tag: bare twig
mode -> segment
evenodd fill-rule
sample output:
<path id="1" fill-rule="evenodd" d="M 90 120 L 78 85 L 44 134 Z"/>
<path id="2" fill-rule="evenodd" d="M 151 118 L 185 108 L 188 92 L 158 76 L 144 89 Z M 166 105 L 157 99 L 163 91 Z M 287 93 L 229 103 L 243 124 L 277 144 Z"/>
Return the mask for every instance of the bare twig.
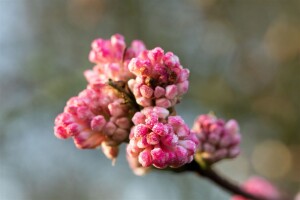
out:
<path id="1" fill-rule="evenodd" d="M 176 172 L 180 172 L 191 171 L 195 172 L 199 175 L 203 177 L 207 178 L 228 192 L 232 194 L 239 195 L 244 197 L 248 199 L 257 200 L 278 200 L 280 199 L 275 199 L 267 198 L 255 195 L 250 193 L 246 191 L 237 184 L 230 181 L 223 177 L 211 168 L 210 167 L 206 168 L 201 167 L 196 161 L 194 161 L 182 167 L 177 169 L 172 169 L 172 171 Z"/>

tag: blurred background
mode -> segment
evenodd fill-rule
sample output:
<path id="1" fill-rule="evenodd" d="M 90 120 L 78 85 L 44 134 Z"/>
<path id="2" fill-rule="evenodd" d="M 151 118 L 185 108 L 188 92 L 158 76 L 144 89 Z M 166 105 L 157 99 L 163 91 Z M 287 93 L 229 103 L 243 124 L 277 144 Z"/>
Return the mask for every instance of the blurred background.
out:
<path id="1" fill-rule="evenodd" d="M 28 0 L 0 0 L 0 196 L 0 200 L 51 200 L 56 199 L 69 200 L 130 200 L 171 199 L 177 200 L 190 199 L 200 200 L 230 199 L 230 195 L 215 186 L 208 181 L 191 174 L 176 175 L 168 172 L 153 172 L 143 177 L 137 177 L 129 170 L 124 155 L 124 147 L 115 167 L 99 150 L 77 150 L 71 140 L 64 141 L 56 139 L 53 134 L 53 121 L 56 115 L 62 111 L 66 101 L 86 87 L 86 82 L 82 74 L 84 70 L 94 66 L 87 60 L 91 41 L 98 37 L 108 38 L 116 32 L 124 35 L 128 44 L 135 38 L 143 40 L 149 49 L 159 46 L 178 55 L 183 66 L 191 69 L 190 90 L 178 107 L 178 112 L 190 126 L 197 115 L 214 111 L 218 117 L 235 118 L 240 122 L 243 139 L 241 157 L 232 161 L 224 161 L 216 166 L 221 173 L 234 180 L 241 183 L 254 174 L 264 177 L 288 193 L 294 194 L 300 190 L 300 1 L 260 0 L 243 1 L 235 0 L 228 1 L 216 0 L 153 0 L 149 1 L 135 0 L 54 0 L 50 1 Z"/>

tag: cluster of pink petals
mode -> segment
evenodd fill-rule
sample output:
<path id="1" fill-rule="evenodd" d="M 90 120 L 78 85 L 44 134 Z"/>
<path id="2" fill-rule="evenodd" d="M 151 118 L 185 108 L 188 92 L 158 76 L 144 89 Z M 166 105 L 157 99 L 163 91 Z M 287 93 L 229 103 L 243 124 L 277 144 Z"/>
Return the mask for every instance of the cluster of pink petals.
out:
<path id="1" fill-rule="evenodd" d="M 132 42 L 130 47 L 126 48 L 126 44 L 123 36 L 119 34 L 114 34 L 109 40 L 105 40 L 100 38 L 93 41 L 91 46 L 92 48 L 89 55 L 89 60 L 97 65 L 91 70 L 86 70 L 84 74 L 89 83 L 100 83 L 107 82 L 109 78 L 115 81 L 126 81 L 133 77 L 133 74 L 129 72 L 128 68 L 128 64 L 132 57 L 136 57 L 141 51 L 145 50 L 145 46 L 143 42 L 138 40 L 135 40 Z"/>
<path id="2" fill-rule="evenodd" d="M 132 59 L 128 66 L 129 70 L 136 76 L 134 79 L 129 80 L 128 85 L 134 95 L 136 99 L 137 103 L 143 107 L 156 106 L 168 108 L 173 106 L 180 101 L 181 96 L 187 92 L 189 84 L 188 78 L 189 76 L 189 70 L 182 67 L 177 56 L 170 52 L 165 53 L 161 48 L 158 47 L 151 50 L 147 50 L 140 53 L 138 57 Z"/>
<path id="3" fill-rule="evenodd" d="M 201 145 L 198 146 L 197 152 L 201 154 L 201 158 L 207 162 L 207 163 L 211 164 L 225 158 L 233 158 L 237 156 L 240 152 L 240 144 L 241 136 L 239 132 L 239 127 L 238 123 L 234 120 L 230 120 L 225 123 L 225 120 L 219 119 L 212 115 L 208 114 L 209 115 L 201 115 L 197 117 L 195 121 L 193 126 L 192 131 L 196 133 Z"/>
<path id="4" fill-rule="evenodd" d="M 54 127 L 55 135 L 59 138 L 64 139 L 72 137 L 77 148 L 84 149 L 91 149 L 99 147 L 101 145 L 104 153 L 108 158 L 113 159 L 118 155 L 118 145 L 122 142 L 128 139 L 129 132 L 132 124 L 128 115 L 129 108 L 119 96 L 114 89 L 106 85 L 100 84 L 98 85 L 88 86 L 88 88 L 79 93 L 79 95 L 70 99 L 64 109 L 64 112 L 57 116 L 55 120 L 55 129 Z"/>
<path id="5" fill-rule="evenodd" d="M 195 135 L 190 131 L 188 127 L 180 116 L 169 116 L 169 112 L 167 109 L 160 107 L 147 107 L 133 116 L 132 120 L 135 126 L 131 129 L 130 136 L 130 141 L 127 147 L 127 153 L 129 157 L 136 158 L 143 167 L 148 167 L 152 165 L 158 168 L 175 167 L 179 167 L 192 161 L 198 144 L 198 141 Z"/>
<path id="6" fill-rule="evenodd" d="M 260 177 L 253 177 L 244 183 L 242 187 L 248 192 L 254 195 L 256 195 L 260 197 L 272 200 L 279 200 L 280 196 L 280 194 L 276 188 L 270 183 L 264 179 Z M 231 198 L 231 200 L 247 200 L 245 197 L 239 196 L 236 195 Z"/>
<path id="7" fill-rule="evenodd" d="M 173 167 L 179 167 L 192 161 L 196 151 L 200 152 L 203 158 L 211 162 L 215 162 L 223 158 L 232 158 L 238 155 L 239 149 L 240 136 L 237 124 L 233 119 L 226 123 L 212 116 L 206 115 L 200 116 L 196 121 L 192 132 L 180 116 L 171 116 L 169 112 L 181 99 L 188 89 L 189 83 L 189 70 L 182 67 L 177 56 L 170 52 L 165 53 L 160 47 L 150 50 L 146 50 L 144 43 L 136 39 L 127 48 L 123 35 L 115 34 L 109 39 L 97 39 L 92 42 L 89 60 L 96 64 L 92 70 L 87 70 L 84 74 L 88 82 L 87 89 L 83 90 L 79 95 L 70 99 L 65 107 L 64 112 L 57 116 L 55 123 L 55 136 L 64 139 L 72 137 L 77 148 L 84 149 L 96 148 L 101 146 L 104 153 L 107 157 L 113 159 L 117 157 L 119 144 L 129 140 L 127 148 L 127 158 L 131 167 L 136 174 L 143 174 L 152 165 L 158 168 Z M 139 108 L 135 103 L 140 104 Z"/>

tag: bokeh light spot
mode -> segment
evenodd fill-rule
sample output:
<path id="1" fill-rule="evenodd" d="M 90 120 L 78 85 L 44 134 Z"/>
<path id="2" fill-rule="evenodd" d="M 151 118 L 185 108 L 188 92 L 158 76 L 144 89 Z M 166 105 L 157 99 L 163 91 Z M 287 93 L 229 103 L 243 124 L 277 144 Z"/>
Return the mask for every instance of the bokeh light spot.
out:
<path id="1" fill-rule="evenodd" d="M 286 145 L 285 146 L 282 142 L 275 140 L 267 140 L 257 145 L 253 151 L 251 161 L 254 168 L 257 172 L 268 178 L 274 178 L 272 179 L 280 178 L 286 174 L 291 168 L 291 161 L 292 161 L 290 152 Z"/>

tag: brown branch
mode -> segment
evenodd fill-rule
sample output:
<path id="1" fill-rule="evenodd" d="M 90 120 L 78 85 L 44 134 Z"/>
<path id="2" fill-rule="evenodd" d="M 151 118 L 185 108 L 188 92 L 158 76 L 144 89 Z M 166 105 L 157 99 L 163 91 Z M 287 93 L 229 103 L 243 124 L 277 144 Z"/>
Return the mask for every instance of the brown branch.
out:
<path id="1" fill-rule="evenodd" d="M 211 169 L 207 169 L 209 170 L 203 170 L 201 174 L 205 177 L 209 179 L 213 182 L 220 186 L 224 189 L 234 194 L 240 195 L 247 198 L 247 199 L 260 200 L 272 200 L 263 197 L 257 196 L 247 192 L 237 185 L 236 185 L 222 177 L 214 171 Z"/>
<path id="2" fill-rule="evenodd" d="M 114 81 L 110 79 L 109 80 L 107 83 L 107 84 L 122 94 L 123 98 L 132 105 L 132 107 L 136 109 L 136 111 L 140 111 L 140 107 L 136 102 L 135 98 L 131 92 L 130 92 L 125 83 L 126 82 L 120 81 Z"/>
<path id="3" fill-rule="evenodd" d="M 255 195 L 250 193 L 246 191 L 236 184 L 226 179 L 212 169 L 210 168 L 205 169 L 200 166 L 196 161 L 194 161 L 182 167 L 177 169 L 173 169 L 171 170 L 175 172 L 179 172 L 192 171 L 197 173 L 197 174 L 210 180 L 228 192 L 232 194 L 239 195 L 244 197 L 248 199 L 257 200 L 278 200 L 280 199 L 275 199 L 267 198 Z"/>

